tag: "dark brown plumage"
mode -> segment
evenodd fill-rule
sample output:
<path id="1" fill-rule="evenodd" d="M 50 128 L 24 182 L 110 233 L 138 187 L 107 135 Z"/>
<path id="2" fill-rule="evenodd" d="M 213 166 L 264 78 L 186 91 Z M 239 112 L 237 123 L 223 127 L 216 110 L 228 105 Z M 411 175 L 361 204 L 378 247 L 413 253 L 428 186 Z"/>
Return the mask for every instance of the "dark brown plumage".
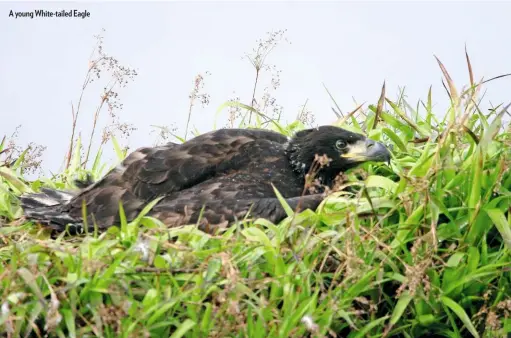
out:
<path id="1" fill-rule="evenodd" d="M 118 202 L 122 202 L 127 219 L 132 221 L 148 203 L 158 197 L 164 196 L 149 213 L 171 227 L 199 222 L 200 228 L 207 232 L 212 232 L 218 228 L 227 226 L 237 219 L 243 219 L 249 211 L 252 218 L 262 217 L 276 223 L 287 216 L 275 195 L 272 183 L 294 209 L 297 205 L 303 192 L 305 177 L 316 155 L 327 155 L 331 160 L 330 164 L 319 171 L 317 177 L 324 185 L 331 186 L 337 174 L 366 161 L 390 161 L 390 153 L 382 144 L 366 138 L 362 135 L 331 126 L 322 127 L 300 131 L 289 139 L 281 134 L 267 130 L 245 129 L 223 129 L 203 134 L 182 144 L 170 143 L 161 147 L 142 148 L 132 153 L 118 166 L 97 182 L 83 183 L 81 189 L 75 192 L 68 192 L 45 189 L 40 193 L 21 196 L 21 201 L 26 217 L 62 232 L 67 225 L 78 229 L 82 227 L 82 201 L 87 205 L 88 225 L 92 231 L 94 220 L 100 230 L 120 223 Z M 315 209 L 323 199 L 322 193 L 303 196 L 301 203 L 302 209 L 308 208 Z M 198 219 L 204 206 L 203 219 Z"/>

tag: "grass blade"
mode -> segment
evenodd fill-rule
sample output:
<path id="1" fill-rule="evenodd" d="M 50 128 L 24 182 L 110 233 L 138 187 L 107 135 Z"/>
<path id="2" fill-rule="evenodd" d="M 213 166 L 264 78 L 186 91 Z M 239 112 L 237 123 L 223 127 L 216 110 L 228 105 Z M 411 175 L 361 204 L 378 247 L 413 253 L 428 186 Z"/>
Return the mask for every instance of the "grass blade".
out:
<path id="1" fill-rule="evenodd" d="M 470 319 L 465 311 L 460 305 L 450 298 L 442 295 L 441 299 L 442 303 L 455 313 L 469 331 L 475 338 L 479 338 L 480 336 L 474 326 Z"/>

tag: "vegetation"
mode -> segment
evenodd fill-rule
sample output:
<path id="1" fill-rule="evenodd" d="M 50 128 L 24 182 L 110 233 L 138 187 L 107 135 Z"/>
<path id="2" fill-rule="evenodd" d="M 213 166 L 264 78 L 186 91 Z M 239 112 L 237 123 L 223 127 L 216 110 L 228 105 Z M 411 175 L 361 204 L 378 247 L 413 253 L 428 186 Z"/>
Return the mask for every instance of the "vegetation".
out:
<path id="1" fill-rule="evenodd" d="M 102 162 L 100 148 L 91 164 L 87 165 L 90 147 L 73 138 L 65 168 L 57 176 L 29 181 L 25 176 L 27 150 L 16 158 L 5 156 L 0 172 L 0 330 L 7 337 L 253 337 L 506 337 L 511 331 L 511 128 L 504 121 L 509 116 L 504 105 L 482 112 L 479 95 L 486 82 L 475 83 L 467 54 L 470 86 L 459 93 L 440 61 L 450 105 L 442 120 L 433 108 L 432 89 L 414 109 L 401 94 L 396 101 L 387 98 L 384 85 L 376 104 L 340 116 L 335 124 L 367 135 L 392 147 L 393 157 L 391 165 L 368 163 L 341 176 L 337 187 L 317 210 L 296 213 L 288 208 L 289 217 L 280 224 L 272 224 L 264 219 L 237 224 L 224 233 L 212 236 L 201 232 L 194 225 L 169 229 L 158 220 L 143 216 L 102 233 L 96 232 L 74 237 L 61 234 L 53 238 L 48 230 L 23 219 L 18 199 L 23 192 L 36 191 L 43 186 L 65 189 L 73 189 L 73 179 L 89 174 L 94 178 L 100 177 L 113 165 Z M 249 106 L 232 99 L 219 109 L 234 108 L 232 123 L 237 118 L 237 125 L 269 128 L 289 135 L 306 126 L 303 118 L 287 125 L 265 112 L 253 95 Z M 111 142 L 120 160 L 126 156 L 126 151 L 111 134 Z M 4 137 L 0 151 L 7 155 L 7 141 Z M 196 82 L 190 113 L 200 87 Z M 255 93 L 261 67 L 256 68 Z M 255 56 L 253 64 L 265 64 Z M 107 95 L 101 103 L 110 103 Z"/>

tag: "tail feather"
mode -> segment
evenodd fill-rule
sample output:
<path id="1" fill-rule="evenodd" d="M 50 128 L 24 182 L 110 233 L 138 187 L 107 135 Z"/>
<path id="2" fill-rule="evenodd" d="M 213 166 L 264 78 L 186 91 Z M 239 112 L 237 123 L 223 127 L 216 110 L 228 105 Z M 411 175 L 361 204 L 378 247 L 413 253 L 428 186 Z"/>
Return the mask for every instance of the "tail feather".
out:
<path id="1" fill-rule="evenodd" d="M 77 225 L 82 222 L 72 217 L 64 211 L 62 207 L 68 203 L 74 196 L 73 192 L 69 192 L 58 190 L 45 188 L 41 188 L 41 192 L 29 194 L 25 194 L 20 197 L 21 205 L 23 209 L 25 217 L 30 220 L 47 225 L 55 229 L 61 229 L 67 225 Z"/>
<path id="2" fill-rule="evenodd" d="M 65 204 L 71 200 L 74 196 L 74 194 L 69 192 L 57 190 L 46 188 L 41 188 L 41 192 L 37 193 L 22 195 L 20 199 L 21 199 L 21 204 L 23 208 L 31 209 L 44 206 L 48 207 Z"/>

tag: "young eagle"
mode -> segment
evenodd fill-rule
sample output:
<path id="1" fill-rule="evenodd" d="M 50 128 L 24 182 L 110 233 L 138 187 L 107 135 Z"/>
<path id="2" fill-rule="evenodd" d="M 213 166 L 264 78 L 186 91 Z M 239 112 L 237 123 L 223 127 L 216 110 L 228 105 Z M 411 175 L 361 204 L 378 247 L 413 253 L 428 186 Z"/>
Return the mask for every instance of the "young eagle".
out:
<path id="1" fill-rule="evenodd" d="M 367 161 L 390 161 L 390 154 L 384 145 L 352 132 L 333 126 L 322 126 L 317 128 L 299 131 L 291 139 L 273 131 L 253 129 L 223 129 L 203 134 L 181 144 L 170 143 L 161 147 L 142 148 L 132 153 L 119 165 L 100 180 L 82 188 L 74 193 L 43 188 L 42 192 L 21 196 L 21 202 L 26 218 L 48 226 L 57 231 L 64 231 L 68 225 L 71 231 L 83 230 L 82 203 L 86 205 L 88 228 L 93 231 L 95 222 L 100 230 L 120 224 L 119 205 L 121 201 L 128 221 L 133 220 L 149 202 L 159 197 L 163 197 L 147 215 L 157 218 L 170 227 L 198 223 L 201 230 L 211 233 L 249 215 L 254 219 L 261 217 L 276 223 L 285 218 L 286 214 L 276 196 L 272 184 L 276 187 L 292 208 L 296 207 L 301 198 L 301 209 L 315 209 L 325 197 L 321 193 L 303 195 L 305 178 L 316 156 L 326 155 L 332 161 L 318 172 L 316 177 L 324 185 L 331 187 L 339 173 Z M 198 219 L 204 206 L 202 218 Z"/>

